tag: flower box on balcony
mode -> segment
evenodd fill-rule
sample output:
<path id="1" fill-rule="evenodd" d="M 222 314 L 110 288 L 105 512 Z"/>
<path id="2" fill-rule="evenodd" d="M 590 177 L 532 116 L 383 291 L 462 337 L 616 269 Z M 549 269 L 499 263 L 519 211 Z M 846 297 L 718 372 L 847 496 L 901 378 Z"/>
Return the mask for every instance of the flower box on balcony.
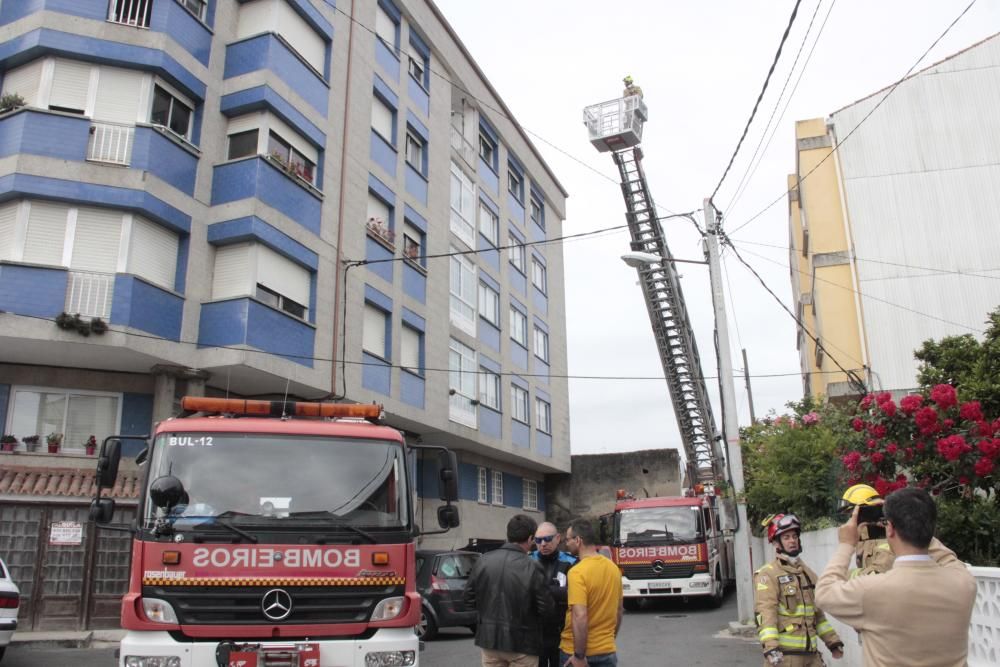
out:
<path id="1" fill-rule="evenodd" d="M 369 235 L 381 243 L 389 249 L 394 251 L 395 245 L 395 232 L 387 227 L 382 220 L 375 218 L 369 218 L 366 224 L 366 229 Z"/>

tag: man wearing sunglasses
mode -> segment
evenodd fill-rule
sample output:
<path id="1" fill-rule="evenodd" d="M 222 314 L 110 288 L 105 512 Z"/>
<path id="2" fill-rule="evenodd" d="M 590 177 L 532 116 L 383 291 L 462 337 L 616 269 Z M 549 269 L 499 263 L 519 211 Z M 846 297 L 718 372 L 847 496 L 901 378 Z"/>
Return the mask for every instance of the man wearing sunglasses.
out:
<path id="1" fill-rule="evenodd" d="M 559 643 L 565 620 L 567 608 L 567 572 L 578 560 L 568 553 L 560 550 L 561 537 L 555 525 L 544 521 L 536 530 L 534 540 L 536 548 L 531 557 L 538 561 L 544 570 L 546 579 L 555 603 L 553 611 L 542 618 L 542 649 L 538 663 L 539 667 L 561 667 L 559 660 Z"/>

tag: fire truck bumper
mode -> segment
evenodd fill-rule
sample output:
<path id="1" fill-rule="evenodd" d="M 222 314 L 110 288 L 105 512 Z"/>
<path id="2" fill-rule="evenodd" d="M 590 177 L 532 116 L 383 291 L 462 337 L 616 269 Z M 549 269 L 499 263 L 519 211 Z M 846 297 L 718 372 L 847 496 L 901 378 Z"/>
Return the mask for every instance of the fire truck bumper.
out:
<path id="1" fill-rule="evenodd" d="M 688 578 L 674 579 L 664 579 L 632 580 L 625 577 L 622 578 L 623 594 L 625 598 L 676 596 L 689 596 L 708 595 L 712 593 L 712 578 L 707 574 L 695 574 Z"/>
<path id="2" fill-rule="evenodd" d="M 378 629 L 371 638 L 362 640 L 346 639 L 318 639 L 305 642 L 319 648 L 319 662 L 295 667 L 376 667 L 419 664 L 418 638 L 412 628 Z M 119 667 L 220 667 L 216 658 L 217 642 L 177 642 L 168 632 L 128 632 L 121 642 Z M 289 642 L 276 642 L 240 640 L 239 644 L 248 643 L 258 643 L 266 651 L 268 645 L 287 646 Z M 259 661 L 246 667 L 267 667 L 267 661 Z"/>

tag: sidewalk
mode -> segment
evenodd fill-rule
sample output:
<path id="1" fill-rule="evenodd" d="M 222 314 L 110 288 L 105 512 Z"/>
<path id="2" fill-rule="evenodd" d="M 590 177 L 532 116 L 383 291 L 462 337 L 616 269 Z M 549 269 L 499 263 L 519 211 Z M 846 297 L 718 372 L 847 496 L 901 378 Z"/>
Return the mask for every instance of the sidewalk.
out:
<path id="1" fill-rule="evenodd" d="M 35 632 L 21 631 L 16 631 L 12 638 L 12 646 L 52 647 L 65 648 L 111 648 L 116 647 L 126 631 L 118 629 L 107 629 L 105 630 L 71 631 L 39 631 Z"/>

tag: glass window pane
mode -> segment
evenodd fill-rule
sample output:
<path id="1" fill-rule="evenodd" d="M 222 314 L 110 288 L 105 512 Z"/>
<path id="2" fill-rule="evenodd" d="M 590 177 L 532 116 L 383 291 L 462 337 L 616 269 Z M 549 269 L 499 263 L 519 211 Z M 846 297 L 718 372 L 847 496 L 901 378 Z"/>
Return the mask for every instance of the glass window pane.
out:
<path id="1" fill-rule="evenodd" d="M 228 159 L 235 159 L 253 155 L 257 153 L 258 139 L 258 130 L 254 129 L 229 136 L 229 142 Z"/>
<path id="2" fill-rule="evenodd" d="M 288 163 L 291 148 L 289 144 L 273 132 L 269 132 L 268 154 L 277 159 L 284 164 Z"/>
<path id="3" fill-rule="evenodd" d="M 173 100 L 172 110 L 169 127 L 172 131 L 181 136 L 186 138 L 190 127 L 191 111 L 190 109 L 176 100 Z"/>
<path id="4" fill-rule="evenodd" d="M 169 122 L 169 117 L 172 98 L 165 90 L 158 86 L 154 86 L 154 96 L 150 121 L 153 124 L 167 126 Z"/>
<path id="5" fill-rule="evenodd" d="M 118 398 L 109 396 L 71 395 L 69 399 L 69 409 L 66 424 L 66 432 L 62 447 L 70 449 L 81 449 L 92 434 L 98 442 L 118 431 L 116 424 L 118 411 Z"/>

